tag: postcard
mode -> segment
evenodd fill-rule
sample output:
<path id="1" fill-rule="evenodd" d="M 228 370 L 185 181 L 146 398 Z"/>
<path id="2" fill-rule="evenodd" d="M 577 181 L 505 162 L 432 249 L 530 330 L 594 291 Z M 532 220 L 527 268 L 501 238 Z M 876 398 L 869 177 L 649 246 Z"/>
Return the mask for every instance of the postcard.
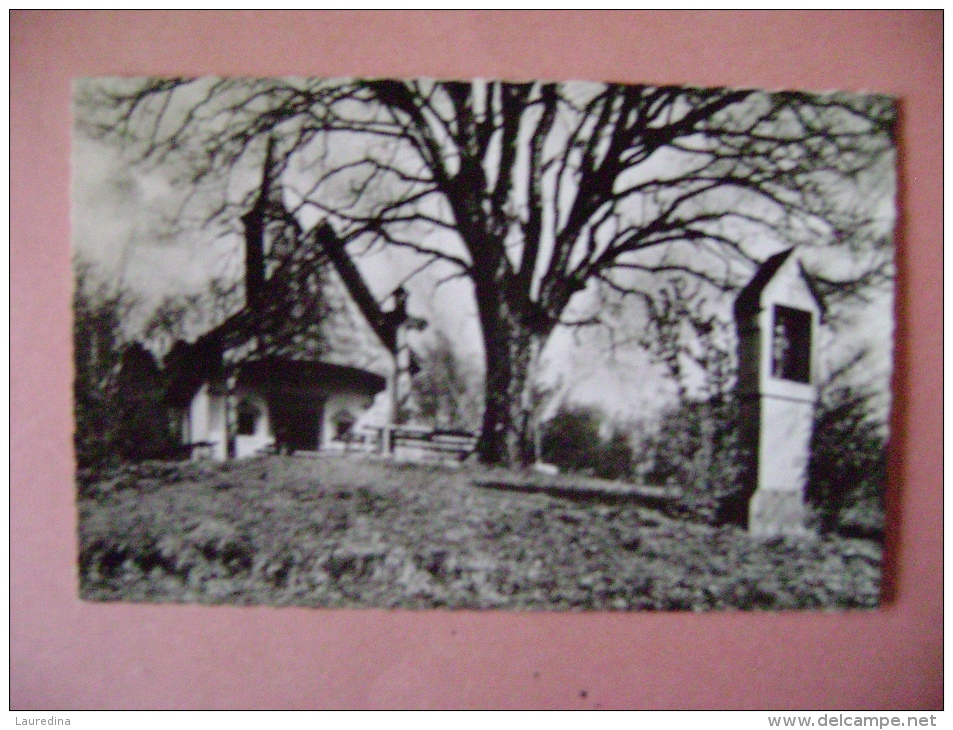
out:
<path id="1" fill-rule="evenodd" d="M 335 78 L 116 78 L 79 79 L 74 86 L 73 200 L 75 404 L 80 597 L 89 600 L 358 607 L 577 610 L 847 609 L 876 607 L 880 600 L 892 356 L 896 169 L 894 100 L 880 95 L 621 84 Z"/>

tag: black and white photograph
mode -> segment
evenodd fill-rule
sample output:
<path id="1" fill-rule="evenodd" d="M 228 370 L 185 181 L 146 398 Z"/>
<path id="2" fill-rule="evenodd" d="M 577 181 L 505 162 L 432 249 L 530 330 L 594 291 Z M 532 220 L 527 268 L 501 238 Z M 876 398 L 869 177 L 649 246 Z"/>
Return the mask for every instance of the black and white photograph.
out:
<path id="1" fill-rule="evenodd" d="M 75 81 L 73 138 L 74 394 L 79 593 L 84 600 L 353 608 L 550 610 L 571 611 L 864 609 L 880 605 L 892 379 L 896 202 L 895 101 L 866 93 L 537 81 L 329 78 L 108 78 Z"/>

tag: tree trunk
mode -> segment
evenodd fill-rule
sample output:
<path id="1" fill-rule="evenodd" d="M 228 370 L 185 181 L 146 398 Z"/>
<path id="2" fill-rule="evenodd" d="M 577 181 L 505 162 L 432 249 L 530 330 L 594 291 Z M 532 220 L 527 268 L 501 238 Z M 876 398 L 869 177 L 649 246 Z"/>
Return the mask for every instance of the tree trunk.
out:
<path id="1" fill-rule="evenodd" d="M 480 460 L 487 464 L 511 467 L 531 465 L 535 458 L 534 436 L 532 432 L 532 407 L 531 389 L 536 357 L 552 331 L 552 327 L 541 328 L 530 323 L 526 306 L 515 307 L 506 299 L 504 287 L 495 286 L 492 291 L 478 291 L 477 296 L 485 350 L 485 403 L 481 435 L 477 448 Z"/>

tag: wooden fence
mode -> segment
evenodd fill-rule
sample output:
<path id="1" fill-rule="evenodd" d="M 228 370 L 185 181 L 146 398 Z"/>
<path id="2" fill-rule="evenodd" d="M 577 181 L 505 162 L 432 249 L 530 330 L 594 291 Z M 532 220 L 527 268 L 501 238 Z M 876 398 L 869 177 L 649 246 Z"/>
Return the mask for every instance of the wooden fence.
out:
<path id="1" fill-rule="evenodd" d="M 344 451 L 349 452 L 359 452 L 390 456 L 398 460 L 418 462 L 459 462 L 467 458 L 476 448 L 478 436 L 468 431 L 396 425 L 389 425 L 381 427 L 366 427 L 353 435 L 344 442 Z"/>

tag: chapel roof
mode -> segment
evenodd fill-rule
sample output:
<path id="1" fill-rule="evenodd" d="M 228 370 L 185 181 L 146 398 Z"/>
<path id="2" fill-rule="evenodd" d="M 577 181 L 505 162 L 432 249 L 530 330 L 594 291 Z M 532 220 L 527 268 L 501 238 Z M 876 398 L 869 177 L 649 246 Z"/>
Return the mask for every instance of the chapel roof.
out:
<path id="1" fill-rule="evenodd" d="M 250 209 L 241 217 L 246 229 L 246 306 L 192 343 L 176 343 L 168 361 L 171 373 L 170 400 L 187 401 L 204 380 L 222 377 L 224 361 L 239 365 L 268 361 L 304 364 L 322 364 L 349 372 L 366 371 L 366 382 L 375 384 L 392 367 L 390 355 L 395 347 L 391 320 L 379 308 L 354 266 L 342 273 L 352 275 L 345 282 L 338 262 L 344 247 L 327 223 L 321 223 L 306 235 L 281 202 L 280 188 L 267 171 L 272 169 L 270 144 L 262 184 Z M 276 368 L 273 372 L 280 377 L 283 370 Z"/>

